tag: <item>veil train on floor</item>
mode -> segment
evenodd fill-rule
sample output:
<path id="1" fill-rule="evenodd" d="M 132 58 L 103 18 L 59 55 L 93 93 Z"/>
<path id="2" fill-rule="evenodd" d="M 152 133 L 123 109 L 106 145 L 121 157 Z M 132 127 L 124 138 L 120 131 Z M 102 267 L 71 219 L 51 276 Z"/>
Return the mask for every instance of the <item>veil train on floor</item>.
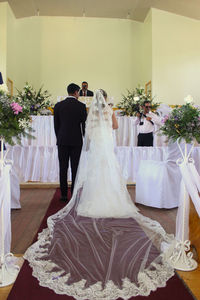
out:
<path id="1" fill-rule="evenodd" d="M 64 208 L 54 215 L 48 218 L 48 227 L 39 234 L 38 239 L 24 254 L 33 269 L 33 274 L 39 281 L 40 285 L 50 288 L 58 294 L 66 294 L 72 296 L 76 299 L 116 299 L 120 297 L 124 299 L 139 295 L 148 296 L 150 292 L 166 285 L 166 281 L 174 274 L 174 269 L 165 261 L 174 240 L 173 236 L 166 233 L 159 223 L 141 215 L 132 201 L 128 192 L 115 155 L 112 134 L 112 110 L 106 102 L 101 90 L 97 90 L 93 99 L 89 112 L 86 125 L 86 131 L 72 199 Z M 163 252 L 163 248 L 168 250 Z"/>

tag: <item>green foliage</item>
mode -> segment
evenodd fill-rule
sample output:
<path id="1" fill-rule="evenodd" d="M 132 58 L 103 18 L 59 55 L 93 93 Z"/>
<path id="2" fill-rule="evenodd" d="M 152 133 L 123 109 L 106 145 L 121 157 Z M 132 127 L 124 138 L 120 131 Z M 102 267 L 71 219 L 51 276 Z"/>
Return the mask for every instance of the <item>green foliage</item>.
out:
<path id="1" fill-rule="evenodd" d="M 42 90 L 43 86 L 37 91 L 30 85 L 26 82 L 26 84 L 22 90 L 23 91 L 18 91 L 17 98 L 19 103 L 23 105 L 26 110 L 30 112 L 31 116 L 32 115 L 51 114 L 51 111 L 47 109 L 51 106 L 51 104 L 49 98 L 51 96 L 47 90 L 43 91 Z"/>
<path id="2" fill-rule="evenodd" d="M 160 103 L 156 103 L 153 98 L 152 100 L 150 94 L 146 94 L 144 88 L 140 87 L 136 87 L 132 92 L 128 90 L 127 91 L 127 95 L 122 95 L 123 98 L 122 101 L 116 106 L 120 109 L 122 109 L 122 115 L 127 115 L 131 116 L 136 115 L 137 112 L 141 110 L 141 108 L 143 105 L 144 101 L 150 101 L 151 105 L 151 110 L 154 111 L 159 107 Z"/>
<path id="3" fill-rule="evenodd" d="M 30 119 L 29 112 L 21 106 L 18 102 L 16 98 L 11 98 L 11 96 L 4 92 L 0 90 L 0 138 L 3 138 L 5 142 L 9 143 L 9 144 L 13 145 L 17 143 L 20 143 L 22 137 L 29 137 L 33 138 L 32 134 L 31 136 L 32 129 L 30 125 Z"/>
<path id="4" fill-rule="evenodd" d="M 180 107 L 178 107 L 174 108 L 170 115 L 165 117 L 164 121 L 164 125 L 160 128 L 160 130 L 162 134 L 167 136 L 169 141 L 170 140 L 175 141 L 180 138 L 180 139 L 184 139 L 187 143 L 191 143 L 195 138 L 199 144 L 200 142 L 200 111 L 199 107 L 195 107 L 188 103 L 186 103 L 186 104 Z"/>

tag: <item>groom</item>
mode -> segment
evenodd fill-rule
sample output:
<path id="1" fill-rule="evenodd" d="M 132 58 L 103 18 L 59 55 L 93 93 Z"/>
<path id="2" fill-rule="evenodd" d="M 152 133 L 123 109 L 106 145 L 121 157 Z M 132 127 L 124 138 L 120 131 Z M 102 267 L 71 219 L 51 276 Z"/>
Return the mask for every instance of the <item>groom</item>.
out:
<path id="1" fill-rule="evenodd" d="M 60 170 L 59 174 L 60 180 L 61 197 L 60 200 L 68 203 L 67 194 L 68 189 L 67 176 L 68 167 L 70 159 L 70 162 L 72 174 L 72 178 L 71 195 L 73 192 L 74 184 L 80 156 L 81 152 L 82 144 L 82 137 L 85 132 L 85 123 L 87 116 L 86 105 L 78 101 L 80 87 L 72 82 L 67 88 L 68 96 L 65 100 L 57 103 L 54 108 L 54 127 L 57 140 L 58 151 L 59 165 Z"/>

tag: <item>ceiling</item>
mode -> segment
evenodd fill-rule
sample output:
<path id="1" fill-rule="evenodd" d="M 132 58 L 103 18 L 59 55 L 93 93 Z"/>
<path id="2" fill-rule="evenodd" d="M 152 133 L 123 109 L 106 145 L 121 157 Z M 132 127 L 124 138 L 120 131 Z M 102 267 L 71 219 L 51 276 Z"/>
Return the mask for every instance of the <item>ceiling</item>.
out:
<path id="1" fill-rule="evenodd" d="M 38 15 L 43 16 L 72 16 L 79 17 L 83 16 L 90 17 L 119 18 L 124 19 L 129 18 L 138 21 L 143 22 L 150 8 L 155 8 L 196 19 L 200 20 L 200 0 L 8 0 L 7 2 L 9 3 L 17 19 L 20 18 Z M 0 0 L 0 2 L 5 2 L 5 0 Z"/>

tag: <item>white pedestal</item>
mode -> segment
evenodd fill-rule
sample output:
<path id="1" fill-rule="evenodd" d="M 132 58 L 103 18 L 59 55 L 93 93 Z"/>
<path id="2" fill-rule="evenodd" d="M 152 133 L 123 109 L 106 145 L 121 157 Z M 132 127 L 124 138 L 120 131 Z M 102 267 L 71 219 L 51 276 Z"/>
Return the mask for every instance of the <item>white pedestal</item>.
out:
<path id="1" fill-rule="evenodd" d="M 190 253 L 190 241 L 188 240 L 184 242 L 177 242 L 172 253 L 172 254 L 169 259 L 169 262 L 172 267 L 178 270 L 185 271 L 191 271 L 197 268 L 198 264 L 197 263 L 193 258 L 193 255 L 191 251 Z"/>
<path id="2" fill-rule="evenodd" d="M 2 257 L 3 261 L 1 262 L 0 275 L 0 287 L 4 287 L 14 283 L 19 272 L 20 268 L 15 263 L 15 258 L 12 256 L 14 255 L 10 253 Z"/>

